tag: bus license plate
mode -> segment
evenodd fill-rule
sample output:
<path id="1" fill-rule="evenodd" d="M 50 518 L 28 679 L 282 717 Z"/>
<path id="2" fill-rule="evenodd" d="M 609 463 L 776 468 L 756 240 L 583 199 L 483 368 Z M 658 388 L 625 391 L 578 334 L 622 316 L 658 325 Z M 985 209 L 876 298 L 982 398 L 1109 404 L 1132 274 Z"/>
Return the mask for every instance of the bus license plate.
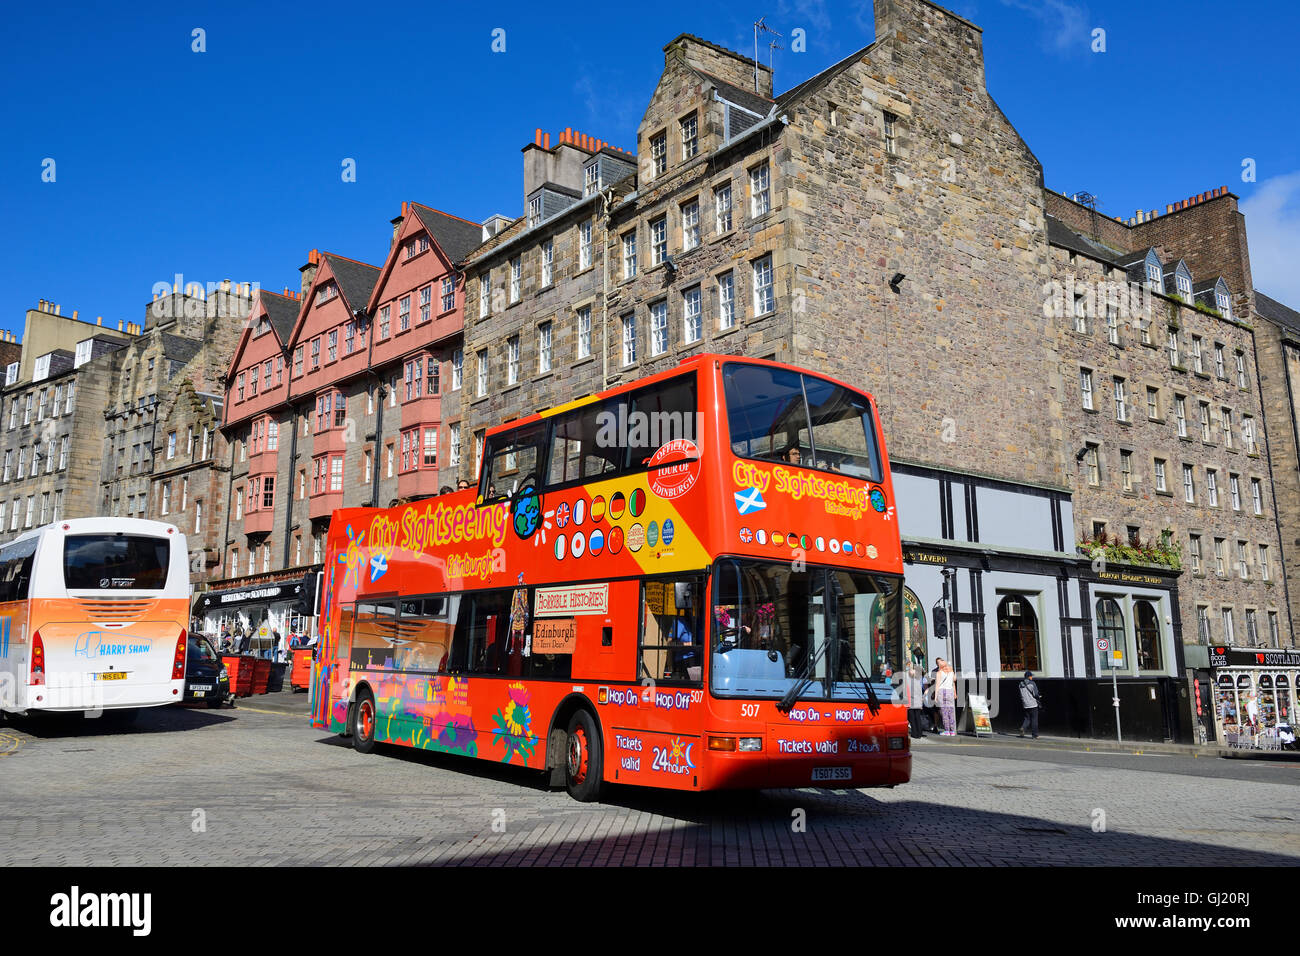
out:
<path id="1" fill-rule="evenodd" d="M 126 679 L 128 673 L 124 672 L 105 672 L 96 674 L 96 678 L 99 680 L 117 680 Z"/>
<path id="2" fill-rule="evenodd" d="M 822 767 L 820 768 L 813 768 L 812 775 L 812 781 L 844 781 L 851 780 L 852 776 L 852 770 L 848 767 Z"/>
<path id="3" fill-rule="evenodd" d="M 209 691 L 213 689 L 213 685 L 203 684 L 194 684 L 189 686 L 192 691 Z"/>

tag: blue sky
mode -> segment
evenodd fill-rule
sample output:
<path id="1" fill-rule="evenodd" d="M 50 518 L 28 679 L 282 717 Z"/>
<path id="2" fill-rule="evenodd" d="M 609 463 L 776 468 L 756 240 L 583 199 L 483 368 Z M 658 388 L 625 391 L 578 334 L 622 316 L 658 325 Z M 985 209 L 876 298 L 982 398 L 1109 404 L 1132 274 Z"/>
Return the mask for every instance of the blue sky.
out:
<path id="1" fill-rule="evenodd" d="M 553 133 L 568 126 L 628 148 L 662 65 L 662 45 L 686 31 L 740 51 L 753 50 L 752 22 L 760 16 L 787 39 L 775 56 L 775 87 L 785 90 L 874 39 L 870 4 L 791 0 L 707 4 L 665 0 L 657 4 L 545 6 L 513 2 L 463 5 L 319 3 L 9 5 L 0 54 L 0 327 L 20 332 L 24 311 L 44 297 L 93 319 L 140 321 L 154 285 L 181 273 L 187 281 L 257 281 L 267 288 L 295 287 L 309 248 L 320 248 L 380 264 L 401 200 L 414 199 L 478 221 L 495 212 L 518 215 L 522 205 L 520 148 L 539 126 Z M 1300 142 L 1293 117 L 1298 78 L 1291 45 L 1300 27 L 1300 8 L 1292 4 L 1038 0 L 952 0 L 947 6 L 983 27 L 988 88 L 1044 165 L 1047 186 L 1067 192 L 1085 189 L 1100 197 L 1102 212 L 1126 217 L 1224 184 L 1241 197 L 1248 219 L 1256 286 L 1300 309 L 1300 272 L 1291 263 L 1300 224 Z M 492 53 L 492 30 L 505 29 L 505 53 Z M 341 181 L 343 159 L 356 161 L 356 182 Z M 795 28 L 805 30 L 807 52 L 790 50 Z M 206 52 L 192 51 L 194 29 L 205 30 Z M 1242 163 L 1253 159 L 1256 182 L 1242 181 Z M 1097 28 L 1105 31 L 1105 53 L 1091 50 Z M 54 182 L 41 181 L 45 159 L 54 159 Z"/>

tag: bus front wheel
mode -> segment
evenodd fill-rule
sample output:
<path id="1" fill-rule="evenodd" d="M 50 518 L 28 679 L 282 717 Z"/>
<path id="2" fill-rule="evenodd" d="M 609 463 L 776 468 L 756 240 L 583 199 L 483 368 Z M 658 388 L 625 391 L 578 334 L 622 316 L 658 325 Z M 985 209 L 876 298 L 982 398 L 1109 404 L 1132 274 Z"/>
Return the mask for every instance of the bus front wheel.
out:
<path id="1" fill-rule="evenodd" d="M 374 749 L 375 741 L 376 712 L 374 698 L 369 692 L 362 691 L 352 709 L 353 714 L 352 733 L 354 747 L 359 753 L 368 754 Z"/>
<path id="2" fill-rule="evenodd" d="M 603 782 L 602 756 L 599 741 L 599 735 L 594 719 L 586 709 L 578 709 L 571 718 L 568 725 L 566 745 L 566 788 L 571 797 L 581 802 L 592 802 L 599 798 Z"/>

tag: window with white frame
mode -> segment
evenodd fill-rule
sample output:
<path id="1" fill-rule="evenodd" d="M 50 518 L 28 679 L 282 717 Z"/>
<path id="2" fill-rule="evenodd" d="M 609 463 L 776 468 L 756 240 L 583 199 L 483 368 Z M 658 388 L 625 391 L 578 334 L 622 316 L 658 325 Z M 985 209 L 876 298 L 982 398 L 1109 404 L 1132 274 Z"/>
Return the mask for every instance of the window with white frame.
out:
<path id="1" fill-rule="evenodd" d="M 540 196 L 530 198 L 528 209 L 528 227 L 531 228 L 535 226 L 541 221 L 542 201 Z"/>
<path id="2" fill-rule="evenodd" d="M 701 290 L 698 286 L 683 293 L 683 329 L 684 341 L 688 344 L 699 341 L 702 337 Z"/>
<path id="3" fill-rule="evenodd" d="M 1215 343 L 1214 348 L 1214 356 L 1215 360 L 1216 376 L 1221 379 L 1226 379 L 1226 363 L 1224 351 L 1224 346 L 1220 343 Z"/>
<path id="4" fill-rule="evenodd" d="M 456 391 L 462 388 L 463 381 L 464 349 L 458 348 L 453 351 L 452 360 L 451 390 Z"/>
<path id="5" fill-rule="evenodd" d="M 890 111 L 883 111 L 883 127 L 885 151 L 889 155 L 897 155 L 897 124 L 898 116 Z"/>
<path id="6" fill-rule="evenodd" d="M 1203 442 L 1210 442 L 1211 438 L 1211 427 L 1209 407 L 1208 402 L 1199 402 L 1199 415 L 1201 431 L 1201 438 Z"/>
<path id="7" fill-rule="evenodd" d="M 1095 487 L 1100 486 L 1100 472 L 1099 449 L 1095 443 L 1086 443 L 1084 458 L 1088 485 Z"/>
<path id="8" fill-rule="evenodd" d="M 460 433 L 458 424 L 454 424 L 449 427 L 449 459 L 448 463 L 450 467 L 458 467 L 460 462 Z"/>
<path id="9" fill-rule="evenodd" d="M 1231 449 L 1232 447 L 1232 412 L 1230 408 L 1226 407 L 1221 407 L 1221 425 L 1223 432 L 1225 447 Z"/>
<path id="10" fill-rule="evenodd" d="M 477 351 L 476 364 L 476 393 L 478 397 L 486 396 L 488 383 L 488 354 L 486 349 Z"/>
<path id="11" fill-rule="evenodd" d="M 759 316 L 773 311 L 775 307 L 774 298 L 774 287 L 772 263 L 772 258 L 770 254 L 756 260 L 753 264 L 753 299 L 754 315 Z"/>
<path id="12" fill-rule="evenodd" d="M 650 305 L 651 356 L 660 355 L 667 351 L 668 343 L 667 316 L 667 300 Z"/>
<path id="13" fill-rule="evenodd" d="M 681 206 L 682 226 L 682 249 L 686 251 L 696 248 L 700 242 L 700 231 L 699 227 L 700 209 L 698 200 L 693 200 Z"/>
<path id="14" fill-rule="evenodd" d="M 579 270 L 584 270 L 592 266 L 592 220 L 586 220 L 578 225 Z"/>
<path id="15" fill-rule="evenodd" d="M 74 364 L 74 368 L 78 368 L 90 361 L 92 356 L 93 340 L 89 339 L 77 343 L 75 351 Z"/>
<path id="16" fill-rule="evenodd" d="M 1201 536 L 1197 534 L 1189 534 L 1189 550 L 1191 571 L 1198 574 L 1201 572 Z"/>
<path id="17" fill-rule="evenodd" d="M 1260 544 L 1258 547 L 1258 563 L 1261 581 L 1270 581 L 1270 576 L 1269 563 L 1268 558 L 1269 550 L 1267 545 Z"/>
<path id="18" fill-rule="evenodd" d="M 1169 328 L 1167 336 L 1167 349 L 1169 353 L 1169 360 L 1171 368 L 1175 368 L 1180 367 L 1180 356 L 1178 330 L 1174 328 Z"/>
<path id="19" fill-rule="evenodd" d="M 1183 472 L 1183 476 L 1184 498 L 1187 503 L 1195 503 L 1194 472 L 1193 466 L 1185 464 L 1182 466 Z"/>
<path id="20" fill-rule="evenodd" d="M 507 385 L 515 385 L 518 381 L 520 350 L 520 337 L 516 335 L 507 339 Z"/>
<path id="21" fill-rule="evenodd" d="M 1270 610 L 1268 614 L 1270 647 L 1275 648 L 1279 648 L 1279 641 L 1280 635 L 1278 613 Z"/>
<path id="22" fill-rule="evenodd" d="M 631 365 L 637 361 L 637 347 L 635 313 L 629 313 L 621 318 L 622 334 L 622 357 L 624 366 Z"/>
<path id="23" fill-rule="evenodd" d="M 1188 432 L 1186 410 L 1186 400 L 1185 396 L 1175 394 L 1175 405 L 1177 428 L 1177 433 L 1180 438 L 1184 438 L 1188 437 Z"/>
<path id="24" fill-rule="evenodd" d="M 407 294 L 399 299 L 399 331 L 407 331 L 410 327 L 411 296 Z"/>
<path id="25" fill-rule="evenodd" d="M 548 239 L 542 244 L 541 251 L 541 285 L 544 287 L 551 285 L 553 281 L 554 243 L 553 239 Z"/>
<path id="26" fill-rule="evenodd" d="M 582 306 L 577 311 L 577 358 L 582 359 L 591 355 L 592 337 L 591 319 L 592 315 L 591 306 Z"/>
<path id="27" fill-rule="evenodd" d="M 651 136 L 650 143 L 650 150 L 653 167 L 653 177 L 663 176 L 667 168 L 667 141 L 666 132 L 660 132 Z"/>
<path id="28" fill-rule="evenodd" d="M 1215 565 L 1215 573 L 1221 577 L 1226 576 L 1226 539 L 1219 537 L 1214 537 L 1214 543 Z"/>
<path id="29" fill-rule="evenodd" d="M 667 224 L 667 217 L 663 215 L 649 224 L 651 245 L 651 265 L 661 264 L 668 257 Z"/>
<path id="30" fill-rule="evenodd" d="M 1230 474 L 1229 478 L 1230 492 L 1230 499 L 1233 511 L 1241 511 L 1241 500 L 1239 482 L 1239 476 L 1235 474 Z"/>
<path id="31" fill-rule="evenodd" d="M 733 228 L 732 211 L 732 190 L 730 182 L 718 186 L 714 190 L 715 233 L 720 235 L 729 232 Z"/>
<path id="32" fill-rule="evenodd" d="M 623 279 L 629 279 L 635 277 L 637 270 L 637 258 L 636 235 L 635 230 L 622 235 L 623 261 Z"/>
<path id="33" fill-rule="evenodd" d="M 538 371 L 543 374 L 551 371 L 552 363 L 552 323 L 548 321 L 538 326 Z"/>
<path id="34" fill-rule="evenodd" d="M 1121 450 L 1120 454 L 1122 491 L 1127 492 L 1131 492 L 1133 488 L 1132 455 L 1131 451 L 1127 450 Z"/>
<path id="35" fill-rule="evenodd" d="M 428 285 L 419 290 L 419 315 L 418 322 L 423 323 L 430 320 L 432 313 L 432 286 Z"/>
<path id="36" fill-rule="evenodd" d="M 1238 572 L 1240 579 L 1247 580 L 1249 575 L 1247 549 L 1248 546 L 1246 541 L 1239 540 L 1237 543 L 1237 560 Z"/>
<path id="37" fill-rule="evenodd" d="M 733 328 L 736 319 L 734 277 L 734 273 L 729 271 L 717 277 L 719 316 L 719 328 L 723 330 Z"/>
<path id="38" fill-rule="evenodd" d="M 592 162 L 584 168 L 584 198 L 592 195 L 599 191 L 600 187 L 599 168 L 599 162 Z"/>
<path id="39" fill-rule="evenodd" d="M 1155 388 L 1149 387 L 1146 389 L 1148 418 L 1152 420 L 1158 420 L 1159 416 L 1158 397 L 1160 392 Z"/>
<path id="40" fill-rule="evenodd" d="M 1193 370 L 1197 373 L 1203 373 L 1202 340 L 1200 336 L 1193 335 L 1191 338 L 1192 342 L 1192 348 Z"/>
<path id="41" fill-rule="evenodd" d="M 1207 486 L 1207 499 L 1209 507 L 1218 507 L 1218 498 L 1217 471 L 1208 467 L 1206 470 Z"/>
<path id="42" fill-rule="evenodd" d="M 1242 437 L 1242 441 L 1248 454 L 1256 454 L 1254 427 L 1253 417 L 1247 415 L 1243 415 L 1241 429 Z"/>
<path id="43" fill-rule="evenodd" d="M 1087 368 L 1080 368 L 1080 382 L 1082 406 L 1085 410 L 1093 410 L 1094 406 L 1092 370 Z"/>
<path id="44" fill-rule="evenodd" d="M 771 207 L 770 184 L 770 172 L 769 165 L 766 161 L 753 168 L 750 172 L 751 217 L 756 218 L 767 213 Z"/>
<path id="45" fill-rule="evenodd" d="M 680 128 L 683 160 L 688 160 L 696 156 L 699 150 L 698 127 L 698 116 L 694 113 L 680 121 Z"/>
<path id="46" fill-rule="evenodd" d="M 1239 388 L 1244 390 L 1248 388 L 1245 364 L 1245 357 L 1242 352 L 1238 351 L 1235 356 L 1237 375 L 1237 383 Z"/>
<path id="47" fill-rule="evenodd" d="M 491 283 L 490 276 L 485 275 L 480 277 L 479 282 L 479 314 L 480 318 L 485 317 L 489 314 L 491 294 Z"/>
<path id="48" fill-rule="evenodd" d="M 1255 515 L 1259 516 L 1263 514 L 1262 496 L 1262 484 L 1259 479 L 1253 478 L 1250 481 L 1253 507 L 1253 511 Z"/>

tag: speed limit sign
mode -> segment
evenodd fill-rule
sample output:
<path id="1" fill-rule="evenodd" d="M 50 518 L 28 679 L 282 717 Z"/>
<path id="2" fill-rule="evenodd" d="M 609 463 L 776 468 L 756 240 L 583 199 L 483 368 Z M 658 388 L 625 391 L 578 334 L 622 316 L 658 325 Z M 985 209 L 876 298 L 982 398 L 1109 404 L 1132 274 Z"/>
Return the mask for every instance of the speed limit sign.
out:
<path id="1" fill-rule="evenodd" d="M 1097 638 L 1096 645 L 1098 651 L 1104 652 L 1108 650 L 1109 646 L 1108 640 L 1105 638 Z"/>

